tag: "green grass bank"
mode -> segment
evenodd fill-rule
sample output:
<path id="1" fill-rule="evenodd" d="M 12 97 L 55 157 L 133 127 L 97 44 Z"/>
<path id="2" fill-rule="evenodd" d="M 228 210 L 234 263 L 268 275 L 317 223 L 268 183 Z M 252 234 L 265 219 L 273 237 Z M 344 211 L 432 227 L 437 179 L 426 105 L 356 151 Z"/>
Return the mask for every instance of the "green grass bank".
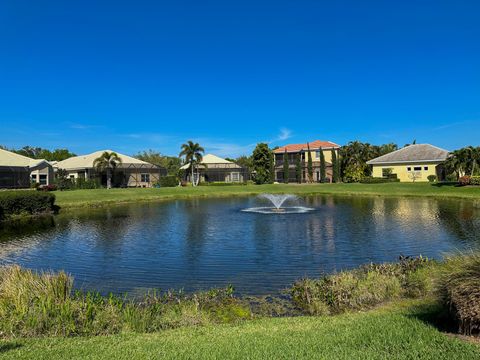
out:
<path id="1" fill-rule="evenodd" d="M 57 203 L 61 208 L 90 207 L 102 206 L 123 203 L 145 201 L 156 201 L 176 199 L 184 199 L 200 197 L 220 197 L 254 195 L 262 193 L 290 193 L 300 195 L 310 195 L 381 196 L 425 197 L 442 198 L 480 199 L 480 187 L 458 187 L 446 185 L 438 186 L 427 183 L 398 183 L 368 184 L 350 183 L 348 184 L 279 184 L 257 185 L 221 186 L 210 186 L 167 188 L 153 188 L 109 189 L 95 189 L 55 192 Z"/>
<path id="2" fill-rule="evenodd" d="M 231 325 L 179 328 L 151 334 L 125 334 L 109 336 L 64 338 L 20 339 L 0 341 L 0 357 L 7 359 L 125 359 L 325 359 L 469 359 L 480 359 L 480 346 L 442 333 L 429 323 L 429 318 L 435 315 L 435 306 L 417 301 L 404 301 L 393 305 L 389 305 L 366 312 L 345 314 L 331 317 L 267 318 Z"/>

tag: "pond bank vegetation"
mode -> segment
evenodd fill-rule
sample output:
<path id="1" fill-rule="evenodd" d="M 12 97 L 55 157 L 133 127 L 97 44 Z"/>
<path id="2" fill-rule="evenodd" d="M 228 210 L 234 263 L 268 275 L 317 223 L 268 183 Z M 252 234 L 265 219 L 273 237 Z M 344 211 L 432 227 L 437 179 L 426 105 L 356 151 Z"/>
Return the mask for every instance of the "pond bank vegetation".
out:
<path id="1" fill-rule="evenodd" d="M 303 279 L 296 282 L 283 296 L 259 297 L 239 297 L 234 295 L 234 288 L 229 287 L 190 294 L 174 291 L 158 292 L 152 291 L 140 298 L 133 299 L 114 295 L 103 296 L 94 292 L 75 291 L 73 287 L 73 279 L 65 273 L 39 273 L 16 266 L 8 266 L 0 268 L 0 336 L 4 338 L 49 336 L 86 336 L 125 333 L 148 333 L 182 327 L 237 323 L 252 319 L 301 315 L 329 316 L 372 309 L 382 305 L 404 301 L 408 299 L 417 299 L 436 305 L 434 318 L 449 319 L 452 326 L 449 330 L 468 335 L 478 335 L 480 320 L 477 306 L 480 302 L 480 287 L 478 273 L 480 266 L 480 255 L 472 253 L 467 255 L 448 257 L 442 263 L 424 258 L 401 258 L 398 263 L 370 264 L 353 270 L 325 276 L 319 279 Z"/>

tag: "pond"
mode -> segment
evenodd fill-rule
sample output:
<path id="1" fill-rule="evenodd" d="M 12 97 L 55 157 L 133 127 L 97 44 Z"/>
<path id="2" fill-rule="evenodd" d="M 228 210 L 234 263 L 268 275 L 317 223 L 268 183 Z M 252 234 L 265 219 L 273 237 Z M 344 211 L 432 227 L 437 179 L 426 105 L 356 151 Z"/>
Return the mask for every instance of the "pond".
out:
<path id="1" fill-rule="evenodd" d="M 259 295 L 278 292 L 304 276 L 314 277 L 354 267 L 371 262 L 396 261 L 400 255 L 440 258 L 445 253 L 477 247 L 480 243 L 480 208 L 470 201 L 371 197 L 344 197 L 316 196 L 301 199 L 302 204 L 314 210 L 297 214 L 266 214 L 241 211 L 258 205 L 260 199 L 253 197 L 183 200 L 159 203 L 147 203 L 99 209 L 66 212 L 42 223 L 39 228 L 5 232 L 0 236 L 0 265 L 15 263 L 25 267 L 40 270 L 64 270 L 74 276 L 76 288 L 106 292 L 139 294 L 151 289 L 182 289 L 192 291 L 233 284 L 238 293 Z"/>

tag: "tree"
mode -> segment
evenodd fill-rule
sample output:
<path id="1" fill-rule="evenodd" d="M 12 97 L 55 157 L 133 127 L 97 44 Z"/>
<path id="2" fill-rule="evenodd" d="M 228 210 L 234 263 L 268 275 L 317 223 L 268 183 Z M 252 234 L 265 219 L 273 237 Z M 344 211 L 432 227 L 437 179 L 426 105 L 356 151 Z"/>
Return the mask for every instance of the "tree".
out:
<path id="1" fill-rule="evenodd" d="M 253 161 L 251 156 L 247 156 L 243 155 L 234 160 L 235 163 L 242 167 L 246 169 L 250 172 L 253 170 Z"/>
<path id="2" fill-rule="evenodd" d="M 297 153 L 296 156 L 296 164 L 295 171 L 296 179 L 297 183 L 301 183 L 302 177 L 302 169 L 301 158 L 300 153 Z"/>
<path id="3" fill-rule="evenodd" d="M 258 143 L 256 147 L 253 152 L 252 157 L 253 169 L 255 173 L 254 181 L 258 184 L 263 184 L 271 182 L 272 176 L 272 166 L 274 166 L 273 155 L 266 143 Z"/>
<path id="4" fill-rule="evenodd" d="M 334 149 L 331 150 L 332 168 L 332 181 L 333 183 L 337 183 L 339 180 L 339 166 L 336 154 L 336 150 Z"/>
<path id="5" fill-rule="evenodd" d="M 310 150 L 309 143 L 307 143 L 307 152 L 308 150 L 307 159 L 307 168 L 308 178 L 308 182 L 311 183 L 313 182 L 313 165 L 312 158 Z"/>
<path id="6" fill-rule="evenodd" d="M 289 165 L 287 149 L 286 147 L 284 152 L 283 159 L 283 173 L 284 183 L 287 184 L 288 184 L 289 180 Z"/>
<path id="7" fill-rule="evenodd" d="M 322 149 L 320 146 L 319 152 L 320 150 L 320 155 L 319 153 L 320 159 L 320 182 L 322 183 L 326 182 L 326 168 L 325 157 Z"/>
<path id="8" fill-rule="evenodd" d="M 121 159 L 115 152 L 111 152 L 105 151 L 102 155 L 94 160 L 93 165 L 97 170 L 101 172 L 105 171 L 107 178 L 107 189 L 111 189 L 112 185 L 112 178 L 114 174 L 115 170 L 118 165 L 122 163 Z"/>
<path id="9" fill-rule="evenodd" d="M 182 144 L 181 148 L 180 157 L 185 156 L 185 162 L 190 164 L 192 186 L 197 186 L 199 181 L 198 170 L 197 173 L 197 180 L 194 179 L 194 171 L 197 166 L 201 163 L 203 158 L 204 148 L 197 143 L 194 143 L 191 141 L 186 142 L 188 143 Z"/>
<path id="10" fill-rule="evenodd" d="M 165 168 L 167 171 L 168 175 L 177 175 L 178 171 L 181 166 L 181 158 L 174 156 L 166 156 L 156 151 L 149 149 L 149 150 L 137 153 L 134 157 L 152 164 Z"/>

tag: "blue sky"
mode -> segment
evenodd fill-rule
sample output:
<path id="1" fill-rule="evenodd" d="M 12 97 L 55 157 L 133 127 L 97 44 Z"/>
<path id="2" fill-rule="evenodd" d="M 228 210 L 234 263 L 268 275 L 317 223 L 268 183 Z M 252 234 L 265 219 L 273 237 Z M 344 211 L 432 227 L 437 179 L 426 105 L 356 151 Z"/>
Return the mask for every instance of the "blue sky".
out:
<path id="1" fill-rule="evenodd" d="M 268 141 L 272 146 L 321 139 L 343 144 L 351 140 L 367 141 L 375 144 L 394 142 L 402 145 L 415 139 L 451 149 L 470 144 L 480 145 L 480 1 L 280 1 L 42 1 L 2 0 L 0 4 L 0 143 L 12 147 L 31 145 L 49 148 L 66 147 L 79 154 L 109 148 L 128 154 L 151 148 L 166 154 L 178 154 L 180 144 L 190 139 L 200 142 L 210 152 L 225 156 L 234 156 L 249 153 L 257 142 Z"/>

